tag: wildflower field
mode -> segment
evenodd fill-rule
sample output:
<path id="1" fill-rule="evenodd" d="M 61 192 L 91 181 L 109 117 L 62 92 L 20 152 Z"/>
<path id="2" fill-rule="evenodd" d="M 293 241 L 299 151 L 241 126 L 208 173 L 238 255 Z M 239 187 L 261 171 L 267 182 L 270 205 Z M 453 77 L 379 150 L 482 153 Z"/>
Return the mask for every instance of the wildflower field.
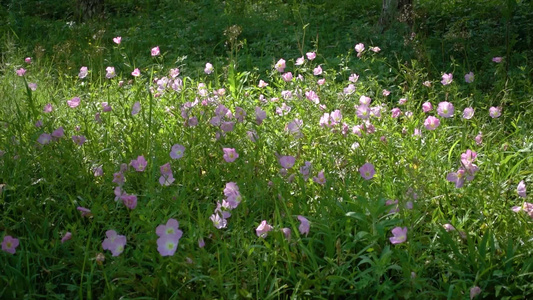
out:
<path id="1" fill-rule="evenodd" d="M 522 31 L 533 32 L 532 5 L 510 0 L 499 13 L 509 12 L 508 29 L 495 29 L 494 39 L 514 41 L 493 46 L 474 43 L 455 53 L 457 44 L 445 51 L 434 45 L 438 33 L 418 38 L 425 25 L 438 27 L 453 7 L 440 6 L 441 16 L 431 9 L 433 1 L 414 1 L 414 13 L 426 13 L 426 23 L 399 23 L 381 31 L 364 23 L 378 20 L 381 1 L 360 2 L 361 20 L 351 21 L 341 4 L 331 7 L 344 17 L 318 20 L 326 21 L 337 44 L 320 44 L 319 33 L 309 32 L 315 13 L 329 10 L 319 2 L 267 1 L 262 6 L 252 1 L 205 2 L 178 1 L 185 11 L 201 16 L 189 25 L 199 30 L 198 38 L 168 40 L 148 14 L 179 21 L 169 2 L 139 1 L 136 13 L 121 15 L 129 1 L 108 1 L 103 19 L 83 21 L 72 16 L 45 15 L 49 23 L 32 23 L 29 0 L 18 6 L 10 2 L 2 7 L 7 23 L 2 25 L 0 83 L 0 299 L 524 299 L 533 297 L 533 87 L 532 43 Z M 285 33 L 271 33 L 268 48 L 246 31 L 256 30 L 241 10 L 266 17 L 258 23 L 266 25 L 276 13 L 289 21 L 275 28 L 297 28 L 294 40 L 284 40 Z M 489 9 L 471 15 L 471 32 L 488 29 L 476 23 Z M 215 17 L 226 25 L 215 30 L 202 22 Z M 142 36 L 137 29 L 154 25 L 153 35 Z M 136 29 L 123 26 L 127 19 L 140 22 Z M 221 37 L 220 44 L 207 37 L 211 30 Z M 46 12 L 67 9 L 57 3 L 57 8 L 38 8 Z M 35 28 L 52 36 L 38 38 Z M 484 1 L 498 9 L 499 1 Z"/>

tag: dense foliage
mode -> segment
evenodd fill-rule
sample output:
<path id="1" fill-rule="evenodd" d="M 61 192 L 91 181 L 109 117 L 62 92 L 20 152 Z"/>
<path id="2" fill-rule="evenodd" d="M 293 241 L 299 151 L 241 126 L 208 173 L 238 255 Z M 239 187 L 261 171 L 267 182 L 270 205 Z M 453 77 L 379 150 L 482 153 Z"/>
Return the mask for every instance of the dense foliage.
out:
<path id="1" fill-rule="evenodd" d="M 533 57 L 533 10 L 527 1 L 416 1 L 411 12 L 397 16 L 389 26 L 380 26 L 381 1 L 106 1 L 102 16 L 84 22 L 75 1 L 3 1 L 0 13 L 3 51 L 0 72 L 0 231 L 0 297 L 4 299 L 145 298 L 180 299 L 272 298 L 481 299 L 527 299 L 533 296 L 533 207 L 530 190 L 533 183 L 533 68 L 529 62 Z"/>

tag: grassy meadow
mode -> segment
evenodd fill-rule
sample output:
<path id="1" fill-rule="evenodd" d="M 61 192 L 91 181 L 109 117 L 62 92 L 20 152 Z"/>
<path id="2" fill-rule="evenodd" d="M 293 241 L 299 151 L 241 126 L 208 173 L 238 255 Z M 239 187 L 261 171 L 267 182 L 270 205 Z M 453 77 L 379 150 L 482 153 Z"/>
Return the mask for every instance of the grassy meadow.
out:
<path id="1" fill-rule="evenodd" d="M 380 26 L 381 1 L 171 1 L 106 1 L 102 15 L 85 21 L 76 9 L 76 1 L 24 1 L 0 1 L 0 104 L 0 299 L 531 299 L 533 293 L 533 6 L 528 1 L 415 1 L 411 13 L 391 16 L 391 24 Z"/>

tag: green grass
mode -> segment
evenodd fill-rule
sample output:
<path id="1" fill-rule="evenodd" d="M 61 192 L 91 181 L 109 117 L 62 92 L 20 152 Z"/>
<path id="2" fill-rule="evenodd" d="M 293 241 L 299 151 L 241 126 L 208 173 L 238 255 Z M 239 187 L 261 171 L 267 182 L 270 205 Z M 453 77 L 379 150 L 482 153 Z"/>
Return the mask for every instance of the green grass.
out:
<path id="1" fill-rule="evenodd" d="M 532 202 L 530 192 L 524 200 L 517 193 L 517 185 L 523 180 L 530 191 L 533 183 L 533 98 L 530 59 L 531 51 L 518 43 L 495 46 L 473 42 L 458 56 L 446 45 L 434 45 L 443 31 L 429 31 L 446 23 L 452 13 L 473 6 L 461 0 L 451 7 L 430 6 L 431 1 L 417 1 L 417 13 L 427 21 L 397 24 L 382 34 L 376 24 L 379 14 L 379 1 L 353 4 L 362 8 L 354 11 L 342 0 L 328 10 L 321 1 L 238 2 L 187 2 L 171 11 L 170 1 L 142 2 L 135 6 L 122 1 L 107 1 L 105 19 L 80 24 L 69 2 L 30 15 L 28 1 L 6 6 L 0 79 L 0 239 L 10 235 L 20 241 L 15 254 L 0 251 L 0 299 L 40 298 L 63 299 L 226 299 L 230 298 L 283 299 L 288 298 L 469 299 L 470 289 L 478 285 L 482 293 L 476 298 L 527 299 L 532 296 L 532 219 L 525 211 L 515 212 L 510 208 Z M 243 200 L 232 212 L 225 228 L 217 229 L 210 219 L 229 182 L 237 183 Z M 173 217 L 183 233 L 174 256 L 162 257 L 158 251 L 156 228 Z M 140 155 L 148 161 L 144 172 L 127 166 L 122 191 L 137 196 L 137 206 L 131 210 L 115 198 L 114 175 Z M 475 178 L 459 189 L 445 177 L 461 167 L 461 154 L 470 149 L 477 153 Z M 240 107 L 247 113 L 242 122 L 227 114 L 224 120 L 233 123 L 233 130 L 224 133 L 212 122 L 222 104 L 234 114 Z M 115 257 L 101 246 L 109 229 L 127 237 L 124 252 Z M 496 2 L 488 0 L 468 21 L 484 23 L 474 31 L 484 36 L 491 30 L 489 10 Z M 356 116 L 361 95 L 372 97 L 371 107 L 381 107 L 381 117 L 371 117 L 368 122 Z M 179 66 L 181 89 L 158 89 L 158 81 Z M 175 181 L 167 187 L 159 184 L 160 166 L 170 163 Z M 286 83 L 272 66 L 282 57 L 295 78 Z M 435 108 L 445 100 L 456 107 L 452 119 L 439 116 Z M 338 109 L 343 115 L 338 125 L 320 126 L 320 119 Z M 407 240 L 397 245 L 389 242 L 395 227 L 407 227 Z M 41 145 L 38 138 L 62 127 L 66 135 Z M 358 171 L 364 163 L 372 163 L 377 173 L 368 181 Z M 309 51 L 318 51 L 317 59 L 295 67 L 294 61 Z M 265 238 L 258 237 L 255 230 L 264 219 L 273 227 Z M 295 165 L 282 171 L 278 155 L 295 156 Z M 434 131 L 423 127 L 427 116 L 438 116 L 441 125 Z M 360 74 L 354 94 L 344 94 L 352 73 Z M 528 16 L 527 4 L 510 5 L 515 17 Z M 176 143 L 186 148 L 183 158 L 173 160 L 169 154 Z M 223 148 L 234 148 L 240 156 L 233 162 L 225 162 Z M 299 135 L 288 132 L 287 126 L 296 119 L 303 120 Z M 298 215 L 310 221 L 309 234 L 300 233 Z M 233 39 L 222 33 L 234 24 L 243 31 Z M 453 73 L 453 83 L 444 86 L 440 83 L 442 73 Z M 315 91 L 321 100 L 318 105 L 305 98 L 305 92 Z M 35 27 L 53 32 L 48 41 L 40 39 Z M 256 107 L 266 111 L 267 118 L 260 125 L 256 120 Z M 313 165 L 308 179 L 299 172 L 306 161 Z M 363 42 L 367 50 L 358 59 L 353 45 Z M 465 107 L 475 108 L 473 119 L 461 118 Z M 117 77 L 105 79 L 107 66 L 115 66 Z M 489 107 L 502 108 L 502 116 L 490 118 Z M 398 213 L 391 212 L 386 200 L 398 200 Z M 88 140 L 81 146 L 72 141 L 74 135 L 84 135 Z M 463 76 L 471 70 L 476 76 L 473 83 L 465 83 Z M 412 29 L 428 29 L 404 43 Z M 312 179 L 323 170 L 326 181 L 323 186 Z M 82 99 L 76 109 L 66 105 L 74 96 Z M 77 78 L 81 65 L 89 68 L 86 79 Z M 162 56 L 150 57 L 150 48 L 159 45 Z M 206 61 L 214 64 L 214 74 L 203 73 Z M 424 114 L 421 103 L 432 102 L 434 109 Z M 84 217 L 76 207 L 90 208 L 92 215 Z M 524 35 L 509 26 L 516 42 Z M 135 102 L 142 106 L 138 115 L 130 113 Z M 320 64 L 324 73 L 315 77 L 312 70 Z M 391 109 L 398 107 L 403 114 L 393 119 Z M 72 240 L 60 242 L 66 232 L 72 232 Z M 101 102 L 107 102 L 113 109 L 104 113 Z M 114 36 L 123 36 L 120 46 L 112 43 Z M 141 69 L 141 77 L 130 76 L 134 68 Z M 378 54 L 368 50 L 372 45 L 383 48 Z M 442 225 L 451 223 L 456 230 L 447 232 Z M 199 91 L 200 82 L 206 85 L 207 96 Z M 284 236 L 282 228 L 291 229 L 290 240 Z M 494 56 L 503 56 L 503 63 L 491 62 Z M 54 108 L 49 114 L 42 111 L 47 103 Z M 191 117 L 197 117 L 198 125 L 188 126 Z M 103 176 L 93 175 L 96 167 L 103 169 Z M 15 71 L 22 67 L 28 71 L 19 77 Z M 34 59 L 30 65 L 23 61 L 28 55 Z M 269 84 L 263 88 L 257 86 L 261 79 Z M 292 96 L 284 99 L 282 91 L 290 91 Z M 132 20 L 139 20 L 135 28 L 128 27 Z M 250 140 L 250 130 L 256 133 L 255 141 Z M 330 21 L 335 12 L 340 22 Z M 474 141 L 481 131 L 482 143 Z M 33 22 L 39 17 L 51 22 Z M 288 105 L 291 111 L 278 112 Z M 357 125 L 363 133 L 353 133 Z"/>

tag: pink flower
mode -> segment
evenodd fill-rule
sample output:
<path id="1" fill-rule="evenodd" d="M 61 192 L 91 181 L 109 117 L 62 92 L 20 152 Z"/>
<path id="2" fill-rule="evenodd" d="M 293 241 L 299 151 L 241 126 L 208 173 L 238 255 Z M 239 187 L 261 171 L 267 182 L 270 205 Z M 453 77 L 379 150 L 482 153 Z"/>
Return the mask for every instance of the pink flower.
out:
<path id="1" fill-rule="evenodd" d="M 452 80 L 453 82 L 453 77 L 452 73 L 445 73 L 442 75 L 442 79 L 441 82 L 443 85 L 447 85 L 451 84 Z"/>
<path id="2" fill-rule="evenodd" d="M 208 75 L 213 73 L 214 69 L 214 68 L 212 64 L 208 62 L 209 63 L 206 63 L 204 70 L 205 73 L 208 74 Z"/>
<path id="3" fill-rule="evenodd" d="M 319 104 L 320 102 L 320 100 L 318 96 L 313 90 L 305 92 L 306 98 L 316 104 Z"/>
<path id="4" fill-rule="evenodd" d="M 282 73 L 286 67 L 286 61 L 284 59 L 280 59 L 275 65 L 275 68 L 278 72 Z"/>
<path id="5" fill-rule="evenodd" d="M 179 238 L 171 237 L 173 236 L 163 236 L 159 238 L 158 237 L 157 244 L 158 248 L 157 249 L 161 256 L 173 256 L 175 253 L 177 249 L 179 241 Z"/>
<path id="6" fill-rule="evenodd" d="M 472 72 L 468 72 L 470 73 L 465 74 L 464 79 L 465 77 L 465 82 L 468 83 L 472 83 L 474 80 L 474 73 Z"/>
<path id="7" fill-rule="evenodd" d="M 498 118 L 501 114 L 501 108 L 497 107 L 490 107 L 489 111 L 489 115 L 493 118 Z"/>
<path id="8" fill-rule="evenodd" d="M 306 55 L 308 60 L 312 61 L 313 60 L 316 58 L 316 53 L 314 52 L 307 52 Z"/>
<path id="9" fill-rule="evenodd" d="M 446 118 L 450 118 L 453 116 L 454 110 L 454 105 L 449 102 L 443 101 L 445 102 L 440 102 L 438 105 L 437 112 L 440 116 Z"/>
<path id="10" fill-rule="evenodd" d="M 365 49 L 365 47 L 363 43 L 360 43 L 356 44 L 354 48 L 355 48 L 355 50 L 358 54 L 364 51 Z"/>
<path id="11" fill-rule="evenodd" d="M 391 110 L 392 116 L 392 118 L 398 118 L 401 114 L 401 110 L 398 108 L 396 107 Z"/>
<path id="12" fill-rule="evenodd" d="M 137 103 L 136 101 L 132 107 L 131 114 L 133 116 L 139 113 L 141 108 L 140 102 L 138 100 Z"/>
<path id="13" fill-rule="evenodd" d="M 145 160 L 144 156 L 140 155 L 136 160 L 131 160 L 130 164 L 135 170 L 139 172 L 143 172 L 145 169 L 147 165 L 147 161 Z"/>
<path id="14" fill-rule="evenodd" d="M 391 92 L 388 90 L 384 89 L 382 92 L 383 96 L 385 96 L 385 97 L 390 95 Z"/>
<path id="15" fill-rule="evenodd" d="M 394 236 L 389 238 L 389 239 L 392 244 L 399 244 L 405 242 L 407 239 L 407 227 L 402 227 L 404 228 L 398 227 L 396 227 L 391 231 L 393 235 Z"/>
<path id="16" fill-rule="evenodd" d="M 496 63 L 500 63 L 502 61 L 502 57 L 494 57 L 493 56 L 492 61 Z"/>
<path id="17" fill-rule="evenodd" d="M 135 68 L 133 72 L 130 74 L 135 77 L 139 77 L 141 74 L 139 69 L 137 68 Z"/>
<path id="18" fill-rule="evenodd" d="M 167 236 L 172 237 L 179 240 L 182 236 L 183 232 L 177 228 L 179 228 L 179 222 L 175 219 L 171 218 L 167 221 L 166 225 L 159 225 L 156 229 L 156 233 L 159 237 L 163 237 Z"/>
<path id="19" fill-rule="evenodd" d="M 525 199 L 527 195 L 526 194 L 526 186 L 524 181 L 523 180 L 518 184 L 517 188 L 517 192 L 519 196 Z"/>
<path id="20" fill-rule="evenodd" d="M 171 149 L 170 156 L 172 159 L 179 159 L 183 157 L 184 155 L 185 148 L 184 146 L 179 144 L 174 144 Z"/>
<path id="21" fill-rule="evenodd" d="M 260 224 L 256 229 L 256 233 L 258 237 L 265 238 L 267 237 L 269 230 L 270 232 L 273 228 L 272 226 L 268 224 L 266 220 L 263 220 Z"/>
<path id="22" fill-rule="evenodd" d="M 440 121 L 438 118 L 431 116 L 430 116 L 425 120 L 424 125 L 425 126 L 427 130 L 435 130 L 440 125 Z"/>
<path id="23" fill-rule="evenodd" d="M 288 169 L 292 168 L 295 162 L 295 157 L 293 156 L 280 156 L 279 159 L 279 161 L 282 167 L 286 169 Z"/>
<path id="24" fill-rule="evenodd" d="M 96 177 L 100 177 L 104 175 L 102 166 L 98 166 L 93 168 L 93 175 Z"/>
<path id="25" fill-rule="evenodd" d="M 31 57 L 27 57 L 26 56 L 25 61 L 27 64 L 31 64 L 32 62 L 32 61 Z"/>
<path id="26" fill-rule="evenodd" d="M 157 46 L 151 49 L 151 56 L 156 57 L 154 56 L 158 56 L 160 55 L 160 51 L 159 46 Z"/>
<path id="27" fill-rule="evenodd" d="M 236 152 L 234 148 L 223 148 L 224 155 L 223 156 L 224 160 L 227 162 L 234 162 L 239 156 L 240 155 Z"/>
<path id="28" fill-rule="evenodd" d="M 82 146 L 86 141 L 86 137 L 82 135 L 73 135 L 72 138 L 73 141 L 80 146 Z"/>
<path id="29" fill-rule="evenodd" d="M 313 177 L 313 181 L 319 184 L 323 185 L 327 182 L 326 181 L 324 174 L 324 170 L 323 170 L 321 171 L 320 171 L 316 177 Z"/>
<path id="30" fill-rule="evenodd" d="M 2 243 L 2 250 L 11 254 L 15 254 L 16 253 L 16 249 L 19 245 L 19 240 L 8 235 L 6 236 L 4 236 Z"/>
<path id="31" fill-rule="evenodd" d="M 359 168 L 360 175 L 366 180 L 369 180 L 373 178 L 375 174 L 375 170 L 373 165 L 370 163 L 365 163 L 364 165 Z"/>
<path id="32" fill-rule="evenodd" d="M 284 73 L 282 76 L 282 79 L 286 82 L 290 82 L 293 78 L 293 76 L 291 72 L 286 72 L 288 73 Z"/>
<path id="33" fill-rule="evenodd" d="M 316 77 L 317 76 L 322 74 L 322 69 L 320 65 L 318 66 L 315 68 L 314 67 L 313 73 Z"/>
<path id="34" fill-rule="evenodd" d="M 451 172 L 447 174 L 446 180 L 450 182 L 455 183 L 455 188 L 460 188 L 464 185 L 465 181 L 466 180 L 471 179 L 466 172 L 466 170 L 462 168 L 458 168 L 460 169 L 456 172 Z"/>
<path id="35" fill-rule="evenodd" d="M 51 104 L 49 103 L 45 105 L 43 109 L 44 114 L 45 113 L 49 113 L 52 112 L 53 108 Z"/>
<path id="36" fill-rule="evenodd" d="M 310 228 L 310 224 L 308 220 L 304 217 L 300 215 L 297 216 L 297 217 L 300 222 L 301 222 L 299 226 L 299 230 L 302 235 L 304 234 L 307 236 L 309 232 Z"/>
<path id="37" fill-rule="evenodd" d="M 105 77 L 108 79 L 114 78 L 116 75 L 115 68 L 110 66 L 109 65 L 106 69 L 106 73 Z"/>
<path id="38" fill-rule="evenodd" d="M 263 88 L 269 85 L 267 84 L 269 83 L 264 82 L 266 81 L 260 80 L 258 86 L 258 87 Z"/>
<path id="39" fill-rule="evenodd" d="M 468 107 L 464 109 L 463 114 L 463 118 L 466 119 L 471 119 L 473 117 L 474 113 L 474 109 L 472 107 Z"/>
<path id="40" fill-rule="evenodd" d="M 317 82 L 318 85 L 324 85 L 326 81 L 324 78 L 320 78 L 322 79 L 318 79 Z"/>
<path id="41" fill-rule="evenodd" d="M 113 42 L 118 45 L 121 43 L 121 38 L 122 37 L 118 36 L 114 38 L 113 37 Z"/>
<path id="42" fill-rule="evenodd" d="M 45 145 L 49 143 L 50 143 L 51 139 L 52 141 L 52 137 L 51 135 L 47 133 L 42 133 L 37 140 L 41 145 Z"/>
<path id="43" fill-rule="evenodd" d="M 160 173 L 163 175 L 171 175 L 172 173 L 172 171 L 170 163 L 167 163 L 161 166 L 160 167 Z"/>
<path id="44" fill-rule="evenodd" d="M 72 233 L 70 232 L 66 232 L 66 233 L 62 239 L 61 238 L 61 243 L 63 243 L 71 239 L 72 237 Z"/>
<path id="45" fill-rule="evenodd" d="M 137 197 L 136 195 L 122 194 L 120 197 L 120 198 L 123 202 L 124 205 L 131 210 L 135 209 L 137 205 Z"/>
<path id="46" fill-rule="evenodd" d="M 479 132 L 477 136 L 475 137 L 475 141 L 478 146 L 482 144 L 482 139 L 483 137 L 482 132 Z"/>
<path id="47" fill-rule="evenodd" d="M 403 105 L 407 103 L 407 98 L 400 98 L 398 103 L 399 105 Z"/>
<path id="48" fill-rule="evenodd" d="M 16 70 L 16 74 L 19 76 L 24 76 L 26 72 L 26 69 L 22 68 Z"/>
<path id="49" fill-rule="evenodd" d="M 210 220 L 212 221 L 215 228 L 219 229 L 226 228 L 227 224 L 227 221 L 224 217 L 223 219 L 219 213 L 216 213 L 210 216 Z"/>
<path id="50" fill-rule="evenodd" d="M 368 106 L 371 102 L 371 98 L 364 95 L 362 95 L 359 100 L 360 105 L 364 105 Z"/>
<path id="51" fill-rule="evenodd" d="M 122 172 L 118 172 L 113 174 L 113 178 L 112 182 L 121 185 L 123 185 L 125 181 L 125 178 Z"/>
<path id="52" fill-rule="evenodd" d="M 159 182 L 161 186 L 168 186 L 172 184 L 175 180 L 172 173 L 171 174 L 165 175 L 161 175 L 159 179 Z"/>
<path id="53" fill-rule="evenodd" d="M 304 164 L 304 166 L 300 167 L 300 172 L 305 180 L 307 180 L 309 177 L 311 169 L 311 162 L 307 161 Z"/>
<path id="54" fill-rule="evenodd" d="M 79 97 L 75 97 L 70 100 L 67 100 L 67 103 L 69 107 L 74 108 L 78 107 L 80 103 L 80 99 Z"/>
<path id="55" fill-rule="evenodd" d="M 475 297 L 481 293 L 481 288 L 479 286 L 475 286 L 470 289 L 470 299 L 474 299 Z"/>
<path id="56" fill-rule="evenodd" d="M 356 83 L 358 81 L 359 77 L 359 75 L 357 74 L 352 73 L 349 77 L 349 81 L 353 83 Z"/>
<path id="57" fill-rule="evenodd" d="M 444 229 L 448 232 L 453 231 L 455 231 L 455 227 L 452 225 L 448 223 L 443 225 Z"/>
<path id="58" fill-rule="evenodd" d="M 296 66 L 303 65 L 305 61 L 305 59 L 302 55 L 302 57 L 297 58 L 295 64 Z"/>
<path id="59" fill-rule="evenodd" d="M 84 66 L 83 65 L 80 69 L 80 71 L 78 75 L 79 78 L 81 79 L 85 78 L 88 74 L 88 68 Z"/>
<path id="60" fill-rule="evenodd" d="M 88 209 L 84 207 L 79 206 L 78 208 L 77 206 L 77 210 L 81 212 L 81 216 L 83 217 L 87 217 L 92 216 L 91 211 Z"/>
<path id="61" fill-rule="evenodd" d="M 205 246 L 205 242 L 203 238 L 199 238 L 198 240 L 198 244 L 199 248 L 204 248 Z"/>
<path id="62" fill-rule="evenodd" d="M 376 46 L 374 47 L 370 47 L 369 49 L 374 52 L 377 53 L 381 51 L 381 48 L 380 48 Z"/>
<path id="63" fill-rule="evenodd" d="M 37 84 L 35 83 L 30 83 L 32 82 L 28 83 L 28 87 L 33 91 L 36 91 L 37 87 Z"/>
<path id="64" fill-rule="evenodd" d="M 123 235 L 118 235 L 116 231 L 112 230 L 107 230 L 106 233 L 107 239 L 106 237 L 102 243 L 102 246 L 104 250 L 108 250 L 112 252 L 112 256 L 119 256 L 124 250 L 124 248 L 126 244 L 126 237 Z"/>
<path id="65" fill-rule="evenodd" d="M 261 109 L 261 108 L 256 106 L 255 109 L 256 118 L 256 122 L 258 125 L 262 124 L 263 120 L 266 119 L 266 112 Z"/>
<path id="66" fill-rule="evenodd" d="M 353 94 L 355 92 L 356 88 L 354 84 L 350 84 L 345 88 L 343 89 L 343 93 L 347 95 Z"/>
<path id="67" fill-rule="evenodd" d="M 431 87 L 431 85 L 432 85 L 430 81 L 425 81 L 424 80 L 423 85 L 427 87 Z"/>
<path id="68" fill-rule="evenodd" d="M 433 108 L 432 104 L 429 102 L 425 102 L 425 104 L 424 102 L 422 106 L 423 112 L 425 112 L 426 113 L 432 110 Z"/>
<path id="69" fill-rule="evenodd" d="M 52 137 L 59 138 L 63 137 L 64 135 L 64 131 L 63 127 L 60 127 L 58 128 L 52 132 Z"/>
<path id="70" fill-rule="evenodd" d="M 103 102 L 101 103 L 103 111 L 104 112 L 109 112 L 113 109 L 112 108 L 107 102 Z"/>

